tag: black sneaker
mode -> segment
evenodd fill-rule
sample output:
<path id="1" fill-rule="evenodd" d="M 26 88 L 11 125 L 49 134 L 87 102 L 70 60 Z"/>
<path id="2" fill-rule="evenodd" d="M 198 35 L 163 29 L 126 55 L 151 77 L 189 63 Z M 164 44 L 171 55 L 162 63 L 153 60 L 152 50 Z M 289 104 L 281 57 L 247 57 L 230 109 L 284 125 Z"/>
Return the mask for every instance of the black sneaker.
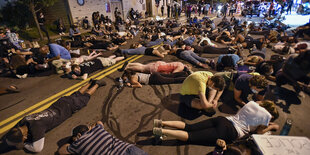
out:
<path id="1" fill-rule="evenodd" d="M 184 67 L 183 71 L 189 75 L 193 74 L 192 73 L 187 67 Z"/>
<path id="2" fill-rule="evenodd" d="M 119 68 L 118 70 L 119 72 L 123 72 L 128 64 L 130 62 L 126 61 L 125 62 L 122 67 L 123 68 Z"/>
<path id="3" fill-rule="evenodd" d="M 97 80 L 96 83 L 96 85 L 97 83 L 99 87 L 104 86 L 106 86 L 106 82 L 102 79 L 101 80 Z"/>
<path id="4" fill-rule="evenodd" d="M 235 54 L 237 50 L 238 49 L 232 48 L 234 47 L 229 47 L 228 52 L 229 50 L 229 54 Z"/>
<path id="5" fill-rule="evenodd" d="M 122 54 L 122 57 L 123 55 L 125 59 L 126 59 L 130 56 L 126 53 Z"/>
<path id="6" fill-rule="evenodd" d="M 96 84 L 97 80 L 91 79 L 90 78 L 89 84 L 90 82 L 90 86 L 87 88 L 91 88 Z"/>
<path id="7" fill-rule="evenodd" d="M 118 48 L 113 54 L 117 56 L 118 57 L 124 56 L 123 55 L 120 49 Z"/>
<path id="8" fill-rule="evenodd" d="M 212 59 L 209 64 L 210 67 L 215 70 L 216 65 L 214 59 Z"/>

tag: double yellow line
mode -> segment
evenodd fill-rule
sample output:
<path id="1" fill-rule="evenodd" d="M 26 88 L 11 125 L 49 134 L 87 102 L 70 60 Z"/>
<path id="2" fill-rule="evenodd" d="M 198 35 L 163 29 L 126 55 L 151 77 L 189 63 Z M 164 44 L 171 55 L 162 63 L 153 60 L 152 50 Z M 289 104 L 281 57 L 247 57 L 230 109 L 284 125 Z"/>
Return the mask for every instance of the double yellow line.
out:
<path id="1" fill-rule="evenodd" d="M 116 64 L 93 75 L 87 79 L 80 82 L 56 94 L 52 96 L 51 96 L 44 100 L 39 102 L 32 106 L 8 118 L 0 122 L 0 134 L 1 134 L 13 127 L 24 117 L 28 115 L 42 111 L 46 109 L 55 102 L 61 97 L 64 96 L 68 96 L 72 94 L 72 93 L 76 91 L 91 79 L 94 79 L 99 80 L 110 74 L 114 72 L 119 68 L 121 68 L 123 64 L 125 61 L 132 62 L 144 56 L 142 55 L 134 55 L 125 60 L 123 60 Z"/>

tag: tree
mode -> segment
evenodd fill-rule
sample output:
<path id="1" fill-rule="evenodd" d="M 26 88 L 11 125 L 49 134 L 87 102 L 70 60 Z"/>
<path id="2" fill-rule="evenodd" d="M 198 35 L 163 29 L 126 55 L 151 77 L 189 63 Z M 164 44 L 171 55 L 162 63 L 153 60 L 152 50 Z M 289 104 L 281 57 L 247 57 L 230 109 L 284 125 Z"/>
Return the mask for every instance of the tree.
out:
<path id="1" fill-rule="evenodd" d="M 18 0 L 21 2 L 28 6 L 28 7 L 31 12 L 37 27 L 41 40 L 43 40 L 43 36 L 41 31 L 37 17 L 37 13 L 45 7 L 48 7 L 54 5 L 54 3 L 58 1 L 59 0 Z"/>
<path id="2" fill-rule="evenodd" d="M 29 23 L 29 21 L 32 21 L 32 17 L 31 13 L 28 9 L 24 9 L 28 7 L 22 3 L 21 3 L 18 1 L 14 2 L 9 2 L 1 8 L 0 12 L 2 16 L 0 20 L 0 22 L 6 25 L 13 27 L 18 26 L 18 28 L 25 28 Z"/>

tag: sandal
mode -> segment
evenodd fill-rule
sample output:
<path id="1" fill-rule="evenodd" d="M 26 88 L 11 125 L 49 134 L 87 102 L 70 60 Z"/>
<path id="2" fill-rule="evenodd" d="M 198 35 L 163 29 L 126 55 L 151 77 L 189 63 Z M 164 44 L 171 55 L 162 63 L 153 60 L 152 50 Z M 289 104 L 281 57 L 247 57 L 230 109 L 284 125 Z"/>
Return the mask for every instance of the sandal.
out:
<path id="1" fill-rule="evenodd" d="M 162 120 L 156 119 L 154 119 L 153 126 L 154 127 L 158 128 L 162 128 L 163 127 Z"/>
<path id="2" fill-rule="evenodd" d="M 7 87 L 7 91 L 16 93 L 19 92 L 20 92 L 20 91 L 17 86 L 13 85 L 11 85 Z"/>

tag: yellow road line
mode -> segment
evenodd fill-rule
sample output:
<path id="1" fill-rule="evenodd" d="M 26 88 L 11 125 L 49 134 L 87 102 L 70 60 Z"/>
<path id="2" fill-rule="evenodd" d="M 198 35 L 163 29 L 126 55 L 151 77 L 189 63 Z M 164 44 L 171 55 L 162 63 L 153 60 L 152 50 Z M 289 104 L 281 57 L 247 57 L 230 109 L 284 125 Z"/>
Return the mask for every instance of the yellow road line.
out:
<path id="1" fill-rule="evenodd" d="M 56 101 L 57 101 L 57 99 L 63 96 L 67 96 L 72 94 L 72 93 L 76 91 L 80 88 L 82 84 L 86 83 L 90 79 L 95 77 L 98 76 L 96 79 L 98 80 L 103 78 L 108 75 L 114 72 L 115 72 L 119 67 L 120 69 L 123 63 L 124 62 L 129 60 L 124 60 L 119 63 L 98 73 L 90 77 L 86 80 L 84 80 L 60 92 L 36 104 L 16 114 L 1 122 L 0 121 L 0 126 L 5 124 L 33 110 L 30 114 L 36 113 L 44 110 L 47 108 Z M 20 118 L 1 128 L 0 129 L 0 134 L 1 134 L 13 127 L 16 123 L 22 119 L 23 118 Z M 137 55 L 129 58 L 130 59 L 129 62 L 132 62 L 144 56 L 142 55 Z M 105 73 L 103 73 L 113 67 L 115 67 L 115 68 Z M 34 109 L 40 106 L 42 105 L 43 105 L 43 106 L 35 110 Z M 50 103 L 44 105 L 43 104 L 48 102 L 51 101 Z M 64 95 L 59 96 L 61 95 L 59 94 L 64 94 Z M 74 87 L 78 87 L 74 89 L 73 90 Z M 67 92 L 66 94 L 63 93 Z"/>
<path id="2" fill-rule="evenodd" d="M 87 82 L 90 79 L 97 76 L 101 74 L 107 70 L 111 69 L 109 68 L 106 69 L 94 75 L 89 78 L 78 83 L 60 92 L 42 101 L 24 110 L 9 118 L 5 120 L 0 122 L 0 126 L 1 126 L 6 123 L 24 114 L 25 113 L 26 113 L 32 110 L 49 101 L 53 99 L 58 96 L 60 95 L 58 94 L 62 94 L 68 91 L 74 87 L 76 87 Z M 126 62 L 125 61 L 124 59 L 121 63 Z M 120 62 L 119 64 L 116 65 L 120 65 Z M 112 67 L 114 67 L 113 65 Z"/>

